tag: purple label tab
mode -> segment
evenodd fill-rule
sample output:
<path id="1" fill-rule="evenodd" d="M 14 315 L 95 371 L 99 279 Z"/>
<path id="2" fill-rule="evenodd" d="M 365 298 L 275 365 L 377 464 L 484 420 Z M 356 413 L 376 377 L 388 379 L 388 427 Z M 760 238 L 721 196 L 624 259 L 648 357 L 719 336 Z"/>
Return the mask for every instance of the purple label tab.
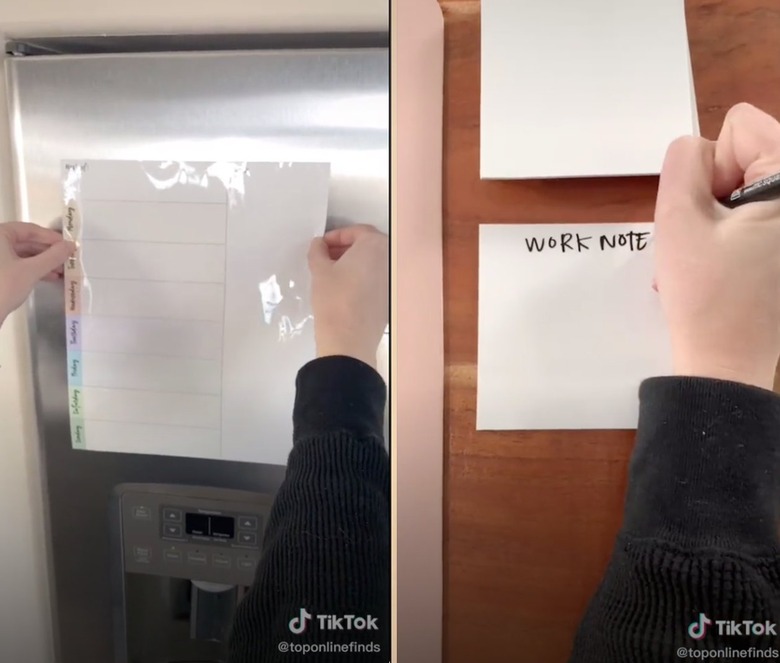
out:
<path id="1" fill-rule="evenodd" d="M 66 333 L 67 347 L 68 351 L 81 351 L 81 319 L 74 317 L 66 317 Z"/>

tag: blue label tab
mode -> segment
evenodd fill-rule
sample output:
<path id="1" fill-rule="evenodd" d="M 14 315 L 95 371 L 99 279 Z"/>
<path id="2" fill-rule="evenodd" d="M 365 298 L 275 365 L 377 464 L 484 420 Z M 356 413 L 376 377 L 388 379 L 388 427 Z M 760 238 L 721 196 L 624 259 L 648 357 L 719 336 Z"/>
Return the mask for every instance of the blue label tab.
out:
<path id="1" fill-rule="evenodd" d="M 72 386 L 83 386 L 82 377 L 82 358 L 80 352 L 68 352 L 68 383 Z"/>

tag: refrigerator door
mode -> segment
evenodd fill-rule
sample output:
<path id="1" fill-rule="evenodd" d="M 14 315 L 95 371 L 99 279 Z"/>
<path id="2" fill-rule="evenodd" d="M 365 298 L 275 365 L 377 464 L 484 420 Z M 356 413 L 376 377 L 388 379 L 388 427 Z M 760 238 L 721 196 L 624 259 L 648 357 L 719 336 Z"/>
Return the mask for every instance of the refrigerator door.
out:
<path id="1" fill-rule="evenodd" d="M 70 55 L 9 57 L 7 64 L 17 181 L 18 209 L 21 219 L 55 227 L 62 215 L 61 160 L 70 158 L 205 161 L 331 161 L 328 228 L 366 221 L 388 230 L 389 55 L 385 47 L 335 49 Z M 180 484 L 275 494 L 283 478 L 284 466 L 72 450 L 68 417 L 64 306 L 62 288 L 40 287 L 31 306 L 31 329 L 49 560 L 52 573 L 53 610 L 58 663 L 104 663 L 113 660 L 109 511 L 113 488 L 122 483 Z"/>

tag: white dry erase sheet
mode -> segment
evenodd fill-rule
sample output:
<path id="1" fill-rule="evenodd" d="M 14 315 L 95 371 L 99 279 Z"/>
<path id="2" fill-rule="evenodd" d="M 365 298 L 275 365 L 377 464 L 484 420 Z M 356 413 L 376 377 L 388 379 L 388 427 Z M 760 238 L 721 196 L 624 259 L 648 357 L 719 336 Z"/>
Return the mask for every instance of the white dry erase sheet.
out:
<path id="1" fill-rule="evenodd" d="M 81 449 L 285 464 L 292 442 L 292 416 L 296 373 L 314 354 L 307 253 L 311 238 L 325 231 L 330 165 L 313 163 L 213 163 L 89 161 L 64 163 L 64 235 L 79 242 L 78 254 L 66 265 L 65 292 L 70 416 L 73 447 Z"/>
<path id="2" fill-rule="evenodd" d="M 481 0 L 481 177 L 485 179 L 522 179 L 659 174 L 667 146 L 680 135 L 699 135 L 698 121 L 683 0 L 554 0 Z"/>
<path id="3" fill-rule="evenodd" d="M 653 275 L 652 223 L 598 224 L 481 225 L 479 253 L 479 304 L 477 429 L 485 430 L 560 429 L 635 429 L 638 411 L 638 387 L 643 378 L 670 373 L 671 361 L 669 343 L 657 293 L 652 289 Z"/>

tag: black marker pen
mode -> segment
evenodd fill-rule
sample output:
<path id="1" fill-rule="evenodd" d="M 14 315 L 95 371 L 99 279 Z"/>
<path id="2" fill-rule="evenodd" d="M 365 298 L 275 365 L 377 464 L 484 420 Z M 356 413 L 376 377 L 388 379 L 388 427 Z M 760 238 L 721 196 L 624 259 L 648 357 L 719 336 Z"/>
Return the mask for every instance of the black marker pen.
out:
<path id="1" fill-rule="evenodd" d="M 779 173 L 760 180 L 754 183 L 736 190 L 727 198 L 721 199 L 719 202 L 725 206 L 731 208 L 735 208 L 742 205 L 753 202 L 770 201 L 780 199 L 780 173 Z"/>

